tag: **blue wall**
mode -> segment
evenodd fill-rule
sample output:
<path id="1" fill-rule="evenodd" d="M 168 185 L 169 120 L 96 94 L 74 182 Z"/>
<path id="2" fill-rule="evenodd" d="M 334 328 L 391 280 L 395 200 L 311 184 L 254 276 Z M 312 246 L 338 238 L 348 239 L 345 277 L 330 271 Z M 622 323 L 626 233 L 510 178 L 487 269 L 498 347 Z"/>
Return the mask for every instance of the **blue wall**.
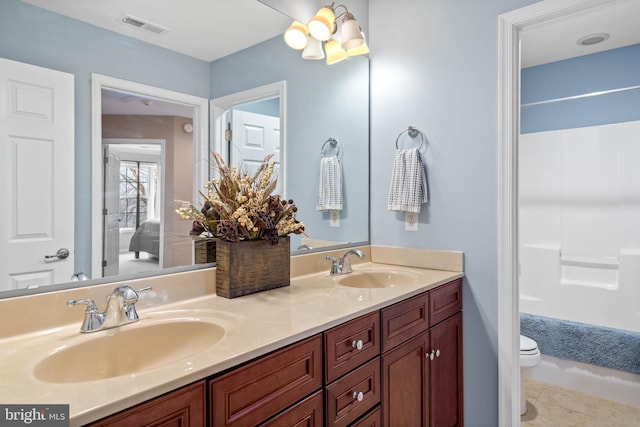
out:
<path id="1" fill-rule="evenodd" d="M 521 79 L 522 108 L 521 113 L 521 132 L 526 133 L 591 126 L 640 120 L 640 89 L 572 100 L 528 106 L 525 104 L 640 85 L 640 44 L 625 47 L 527 68 L 522 70 Z"/>
<path id="2" fill-rule="evenodd" d="M 75 74 L 75 190 L 76 194 L 75 215 L 75 271 L 91 272 L 91 206 L 92 202 L 91 185 L 91 72 L 207 98 L 209 94 L 209 67 L 208 63 L 75 20 L 31 5 L 18 0 L 2 0 L 0 7 L 0 57 Z"/>
<path id="3" fill-rule="evenodd" d="M 535 2 L 531 0 L 372 0 L 370 4 L 371 94 L 371 238 L 372 244 L 465 251 L 465 278 L 463 282 L 464 410 L 466 427 L 498 427 L 498 260 L 497 256 L 498 178 L 498 15 Z M 425 155 L 429 173 L 430 202 L 419 214 L 419 232 L 405 232 L 403 214 L 388 211 L 386 205 L 396 136 L 410 124 L 424 132 L 430 143 Z"/>

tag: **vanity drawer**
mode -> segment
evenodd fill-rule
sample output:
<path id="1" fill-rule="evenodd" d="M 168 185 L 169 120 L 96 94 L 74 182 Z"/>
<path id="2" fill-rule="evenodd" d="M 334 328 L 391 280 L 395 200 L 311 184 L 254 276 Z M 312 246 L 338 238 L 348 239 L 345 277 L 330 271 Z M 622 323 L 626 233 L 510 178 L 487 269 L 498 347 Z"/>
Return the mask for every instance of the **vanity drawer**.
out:
<path id="1" fill-rule="evenodd" d="M 352 370 L 361 364 L 380 354 L 379 312 L 377 310 L 372 313 L 357 318 L 331 329 L 324 334 L 325 350 L 325 361 L 326 365 L 325 374 L 326 382 L 329 383 L 344 374 Z"/>
<path id="2" fill-rule="evenodd" d="M 211 426 L 240 426 L 255 425 L 262 422 L 322 387 L 322 339 L 320 334 L 298 343 L 293 344 L 212 380 L 210 384 L 211 418 Z"/>
<path id="3" fill-rule="evenodd" d="M 381 409 L 382 408 L 378 407 L 372 411 L 364 417 L 356 422 L 351 427 L 382 427 L 382 420 Z"/>
<path id="4" fill-rule="evenodd" d="M 358 418 L 379 403 L 381 399 L 380 378 L 380 359 L 377 357 L 359 368 L 332 383 L 325 388 L 326 414 L 325 418 L 327 426 L 338 427 L 346 426 Z"/>
<path id="5" fill-rule="evenodd" d="M 385 352 L 428 329 L 429 325 L 429 292 L 424 293 L 386 308 L 381 311 L 382 325 L 382 352 Z"/>
<path id="6" fill-rule="evenodd" d="M 259 427 L 323 427 L 324 423 L 323 398 L 322 391 L 319 391 L 311 396 L 261 425 Z"/>
<path id="7" fill-rule="evenodd" d="M 462 279 L 460 278 L 434 289 L 429 292 L 429 325 L 432 326 L 438 323 L 456 313 L 462 310 Z"/>

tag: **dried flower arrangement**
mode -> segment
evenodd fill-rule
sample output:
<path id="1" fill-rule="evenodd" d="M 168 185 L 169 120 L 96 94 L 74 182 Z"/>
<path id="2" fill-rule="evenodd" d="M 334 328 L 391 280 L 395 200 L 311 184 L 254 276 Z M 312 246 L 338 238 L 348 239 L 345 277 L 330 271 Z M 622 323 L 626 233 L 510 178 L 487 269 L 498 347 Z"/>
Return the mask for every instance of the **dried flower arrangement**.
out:
<path id="1" fill-rule="evenodd" d="M 214 165 L 218 170 L 220 177 L 207 182 L 204 187 L 207 192 L 200 192 L 203 202 L 199 209 L 191 203 L 183 201 L 183 206 L 175 210 L 182 219 L 194 221 L 190 235 L 198 236 L 203 233 L 231 242 L 263 239 L 277 245 L 280 236 L 304 233 L 304 224 L 296 219 L 297 208 L 292 200 L 282 200 L 280 196 L 271 194 L 276 189 L 276 179 L 274 175 L 275 162 L 270 161 L 273 155 L 267 156 L 259 168 L 251 176 L 245 171 L 238 171 L 236 167 L 228 168 L 219 153 L 213 153 Z"/>

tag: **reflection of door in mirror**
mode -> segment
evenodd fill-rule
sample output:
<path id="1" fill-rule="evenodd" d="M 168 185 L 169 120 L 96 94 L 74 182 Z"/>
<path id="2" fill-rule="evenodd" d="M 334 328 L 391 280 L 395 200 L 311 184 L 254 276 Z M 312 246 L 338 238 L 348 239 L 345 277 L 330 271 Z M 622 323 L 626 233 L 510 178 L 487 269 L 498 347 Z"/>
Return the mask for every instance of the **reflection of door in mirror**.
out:
<path id="1" fill-rule="evenodd" d="M 280 106 L 279 98 L 272 98 L 266 100 L 238 105 L 227 111 L 228 129 L 233 130 L 227 140 L 230 165 L 235 166 L 240 170 L 245 170 L 250 173 L 255 171 L 263 162 L 266 156 L 273 155 L 278 174 L 277 185 L 274 193 L 284 195 L 284 183 L 280 175 L 283 165 L 280 164 L 282 157 L 280 143 Z"/>
<path id="2" fill-rule="evenodd" d="M 74 114 L 74 79 L 73 75 L 0 58 L 0 160 L 0 198 L 3 202 L 0 214 L 0 291 L 36 287 L 69 281 L 73 273 L 74 259 Z"/>

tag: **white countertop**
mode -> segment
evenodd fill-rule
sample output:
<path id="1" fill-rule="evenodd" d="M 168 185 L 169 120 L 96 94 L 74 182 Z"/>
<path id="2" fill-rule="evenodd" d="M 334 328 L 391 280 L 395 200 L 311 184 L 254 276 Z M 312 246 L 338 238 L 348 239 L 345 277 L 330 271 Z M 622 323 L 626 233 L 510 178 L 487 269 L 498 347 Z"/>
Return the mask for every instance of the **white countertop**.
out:
<path id="1" fill-rule="evenodd" d="M 141 321 L 114 329 L 81 335 L 78 331 L 80 320 L 72 325 L 64 325 L 49 330 L 25 333 L 0 340 L 0 401 L 4 404 L 70 404 L 71 426 L 81 425 L 96 420 L 172 390 L 215 374 L 369 312 L 392 304 L 463 276 L 460 272 L 370 263 L 354 265 L 354 273 L 370 270 L 412 271 L 420 276 L 419 282 L 384 288 L 356 288 L 340 285 L 338 281 L 347 276 L 329 276 L 328 272 L 318 273 L 293 278 L 290 286 L 232 299 L 227 299 L 210 295 L 138 310 Z M 34 377 L 33 370 L 38 363 L 54 351 L 74 345 L 102 334 L 118 333 L 119 329 L 141 327 L 155 321 L 169 318 L 185 318 L 216 322 L 225 328 L 225 335 L 218 343 L 199 353 L 162 366 L 133 374 L 96 381 L 61 384 L 44 382 Z"/>

